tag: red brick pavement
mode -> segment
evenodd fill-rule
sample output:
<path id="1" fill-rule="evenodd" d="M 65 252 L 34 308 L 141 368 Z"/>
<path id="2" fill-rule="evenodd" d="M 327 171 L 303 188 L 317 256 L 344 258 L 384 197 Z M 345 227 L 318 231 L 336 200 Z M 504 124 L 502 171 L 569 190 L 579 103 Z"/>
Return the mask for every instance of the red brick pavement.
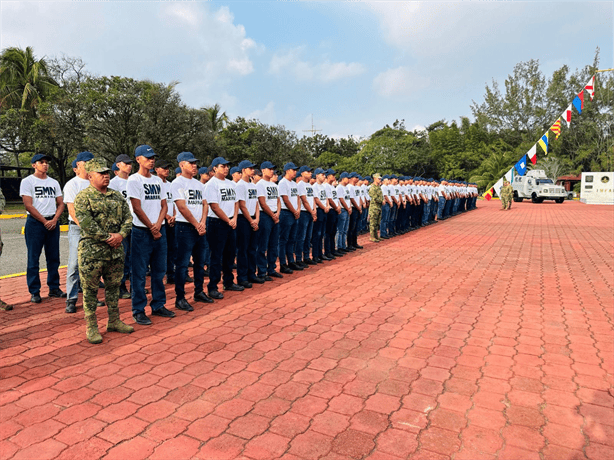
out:
<path id="1" fill-rule="evenodd" d="M 62 300 L 45 300 L 39 305 L 28 304 L 24 277 L 0 281 L 2 297 L 16 304 L 13 312 L 1 312 L 0 451 L 1 459 L 224 459 L 229 458 L 423 459 L 614 459 L 614 415 L 613 402 L 614 208 L 571 203 L 515 204 L 511 212 L 500 212 L 498 202 L 480 203 L 478 210 L 379 244 L 365 243 L 365 250 L 242 293 L 231 293 L 211 306 L 199 304 L 193 313 L 179 312 L 175 319 L 153 318 L 154 326 L 138 328 L 131 336 L 104 332 L 104 344 L 95 346 L 86 343 L 82 315 L 65 315 Z M 120 301 L 124 319 L 131 323 L 128 301 Z M 173 305 L 174 293 L 168 288 L 169 305 Z"/>

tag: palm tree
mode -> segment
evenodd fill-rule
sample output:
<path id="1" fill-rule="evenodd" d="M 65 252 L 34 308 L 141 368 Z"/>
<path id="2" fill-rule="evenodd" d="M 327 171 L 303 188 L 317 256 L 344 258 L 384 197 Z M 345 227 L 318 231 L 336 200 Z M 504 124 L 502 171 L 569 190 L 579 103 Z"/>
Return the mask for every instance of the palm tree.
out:
<path id="1" fill-rule="evenodd" d="M 513 164 L 510 164 L 509 155 L 500 152 L 496 152 L 484 161 L 479 169 L 482 174 L 475 175 L 470 178 L 470 182 L 476 182 L 480 188 L 487 190 L 491 187 L 502 177 L 507 173 Z"/>
<path id="2" fill-rule="evenodd" d="M 216 103 L 215 105 L 205 108 L 204 111 L 206 114 L 208 123 L 212 131 L 217 134 L 223 130 L 228 120 L 228 118 L 225 112 L 221 112 L 221 106 Z"/>
<path id="3" fill-rule="evenodd" d="M 37 60 L 34 55 L 32 47 L 28 47 L 24 50 L 16 47 L 5 48 L 0 57 L 0 107 L 4 109 L 11 107 L 34 112 L 36 107 L 58 84 L 49 74 L 48 65 L 44 58 Z"/>

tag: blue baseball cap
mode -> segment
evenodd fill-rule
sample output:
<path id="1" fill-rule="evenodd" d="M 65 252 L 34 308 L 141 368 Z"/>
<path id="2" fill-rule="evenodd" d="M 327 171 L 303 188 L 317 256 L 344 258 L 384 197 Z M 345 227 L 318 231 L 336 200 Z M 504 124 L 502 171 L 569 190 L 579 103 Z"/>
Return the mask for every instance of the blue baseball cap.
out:
<path id="1" fill-rule="evenodd" d="M 111 170 L 114 171 L 119 171 L 119 169 L 116 163 L 113 163 L 111 167 Z"/>
<path id="2" fill-rule="evenodd" d="M 241 169 L 240 169 L 236 166 L 234 167 L 232 167 L 229 172 L 231 176 L 232 175 L 236 173 L 241 173 Z"/>
<path id="3" fill-rule="evenodd" d="M 194 156 L 191 152 L 181 152 L 177 157 L 177 161 L 180 163 L 184 161 L 190 162 L 191 163 L 195 163 L 201 161 L 195 157 Z"/>
<path id="4" fill-rule="evenodd" d="M 201 175 L 206 174 L 208 172 L 208 168 L 205 166 L 198 168 L 198 174 Z"/>
<path id="5" fill-rule="evenodd" d="M 175 174 L 178 175 L 182 174 L 181 173 L 181 168 L 179 167 L 178 166 L 175 170 Z"/>
<path id="6" fill-rule="evenodd" d="M 358 176 L 359 175 L 355 172 L 351 172 L 349 175 L 349 178 L 357 178 Z"/>
<path id="7" fill-rule="evenodd" d="M 275 165 L 271 162 L 269 161 L 265 161 L 261 164 L 260 168 L 261 170 L 266 169 L 275 169 Z"/>
<path id="8" fill-rule="evenodd" d="M 152 147 L 148 145 L 139 145 L 135 150 L 135 158 L 140 156 L 144 156 L 146 158 L 151 158 L 156 156 L 156 155 Z"/>
<path id="9" fill-rule="evenodd" d="M 254 168 L 256 165 L 251 162 L 252 161 L 246 160 L 242 160 L 238 165 L 239 170 L 243 171 L 241 170 L 248 168 Z"/>
<path id="10" fill-rule="evenodd" d="M 130 164 L 132 163 L 132 159 L 127 155 L 125 154 L 121 154 L 116 157 L 115 162 L 116 163 L 122 162 L 126 164 Z"/>
<path id="11" fill-rule="evenodd" d="M 329 175 L 334 175 L 337 173 L 331 168 L 329 168 L 326 172 L 327 177 Z"/>
<path id="12" fill-rule="evenodd" d="M 312 170 L 312 168 L 308 166 L 304 165 L 305 166 L 301 166 L 298 172 L 300 174 L 304 173 L 305 172 L 311 172 Z"/>
<path id="13" fill-rule="evenodd" d="M 221 157 L 217 157 L 212 161 L 211 166 L 214 167 L 220 165 L 225 165 L 229 163 L 225 158 Z"/>
<path id="14" fill-rule="evenodd" d="M 316 175 L 321 174 L 325 174 L 325 170 L 321 168 L 317 168 L 316 170 L 315 168 L 314 174 Z"/>
<path id="15" fill-rule="evenodd" d="M 289 162 L 285 164 L 283 168 L 284 172 L 285 172 L 291 169 L 293 170 L 297 170 L 299 169 L 293 162 Z"/>
<path id="16" fill-rule="evenodd" d="M 340 179 L 349 178 L 349 174 L 345 171 L 341 173 L 340 178 Z"/>
<path id="17" fill-rule="evenodd" d="M 76 159 L 72 161 L 71 165 L 74 170 L 77 166 L 77 161 Z"/>
<path id="18" fill-rule="evenodd" d="M 51 160 L 51 157 L 45 154 L 36 154 L 32 157 L 31 162 L 31 164 L 33 164 L 43 159 L 50 160 Z"/>
<path id="19" fill-rule="evenodd" d="M 84 152 L 81 152 L 77 155 L 76 160 L 78 162 L 82 161 L 86 162 L 89 161 L 94 158 L 94 156 L 91 152 L 87 151 L 82 151 Z"/>

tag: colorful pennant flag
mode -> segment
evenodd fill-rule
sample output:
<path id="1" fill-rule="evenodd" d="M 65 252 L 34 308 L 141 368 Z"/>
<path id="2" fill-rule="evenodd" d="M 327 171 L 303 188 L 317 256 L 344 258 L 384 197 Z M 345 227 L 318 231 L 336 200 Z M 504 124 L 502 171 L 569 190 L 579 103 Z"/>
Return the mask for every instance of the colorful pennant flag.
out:
<path id="1" fill-rule="evenodd" d="M 592 76 L 591 78 L 585 87 L 585 89 L 589 94 L 591 101 L 593 100 L 594 96 L 595 89 L 594 88 L 595 76 Z"/>
<path id="2" fill-rule="evenodd" d="M 514 167 L 512 167 L 504 176 L 506 180 L 507 180 L 511 183 L 513 183 L 514 175 Z"/>
<path id="3" fill-rule="evenodd" d="M 572 104 L 570 104 L 566 110 L 565 110 L 561 116 L 562 119 L 567 123 L 567 127 L 571 126 L 570 125 L 572 114 Z"/>
<path id="4" fill-rule="evenodd" d="M 490 201 L 492 198 L 494 191 L 493 187 L 484 194 L 484 198 L 488 201 Z"/>
<path id="5" fill-rule="evenodd" d="M 582 90 L 574 99 L 572 103 L 579 113 L 581 113 L 584 105 L 584 98 L 583 96 L 584 94 Z"/>
<path id="6" fill-rule="evenodd" d="M 501 189 L 503 186 L 503 178 L 500 178 L 497 182 L 493 187 L 498 197 L 502 196 L 500 194 Z"/>
<path id="7" fill-rule="evenodd" d="M 548 152 L 548 132 L 546 132 L 538 142 L 538 143 L 542 148 L 547 156 Z"/>
<path id="8" fill-rule="evenodd" d="M 533 163 L 531 164 L 536 164 L 537 157 L 536 156 L 536 144 L 534 144 L 531 149 L 527 152 L 527 155 L 528 159 Z"/>
<path id="9" fill-rule="evenodd" d="M 526 160 L 527 160 L 527 156 L 526 154 L 516 163 L 515 168 L 520 176 L 524 175 L 526 172 L 527 165 Z"/>
<path id="10" fill-rule="evenodd" d="M 561 131 L 561 119 L 559 118 L 552 126 L 550 129 L 554 134 L 555 132 L 555 139 L 558 139 L 559 136 Z"/>

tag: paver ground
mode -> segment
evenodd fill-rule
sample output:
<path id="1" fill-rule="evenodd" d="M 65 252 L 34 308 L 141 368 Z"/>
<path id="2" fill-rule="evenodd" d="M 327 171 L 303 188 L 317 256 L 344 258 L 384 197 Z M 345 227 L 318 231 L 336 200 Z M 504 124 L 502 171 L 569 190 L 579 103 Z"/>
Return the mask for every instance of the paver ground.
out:
<path id="1" fill-rule="evenodd" d="M 226 298 L 211 305 L 196 304 L 194 313 L 177 312 L 176 319 L 153 318 L 154 324 L 127 335 L 105 332 L 106 310 L 98 312 L 104 343 L 92 346 L 85 341 L 83 314 L 66 315 L 62 299 L 44 299 L 41 305 L 30 304 L 24 277 L 0 280 L 0 296 L 15 305 L 14 311 L 0 312 L 0 459 L 23 459 L 291 459 L 609 459 L 614 458 L 614 331 L 614 207 L 573 203 L 514 204 L 510 212 L 499 211 L 499 202 L 480 202 L 477 210 L 375 245 L 363 237 L 364 250 L 241 293 L 226 293 Z M 121 301 L 122 318 L 132 325 L 129 299 Z M 168 305 L 174 305 L 174 290 L 167 286 Z"/>

